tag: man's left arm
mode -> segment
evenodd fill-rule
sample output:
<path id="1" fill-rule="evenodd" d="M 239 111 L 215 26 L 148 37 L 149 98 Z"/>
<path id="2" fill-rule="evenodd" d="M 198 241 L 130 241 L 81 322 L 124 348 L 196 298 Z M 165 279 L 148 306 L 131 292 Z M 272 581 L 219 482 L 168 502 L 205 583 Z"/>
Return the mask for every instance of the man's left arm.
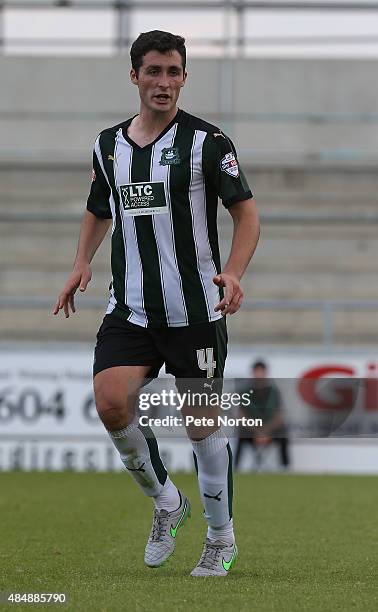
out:
<path id="1" fill-rule="evenodd" d="M 240 283 L 240 281 L 253 255 L 257 245 L 260 233 L 260 227 L 257 209 L 253 198 L 247 200 L 236 202 L 228 208 L 233 220 L 233 234 L 230 254 L 222 272 L 213 279 L 214 284 L 224 287 L 224 296 L 214 309 L 217 311 L 222 311 L 222 315 L 233 314 L 238 311 L 242 303 L 244 295 Z"/>

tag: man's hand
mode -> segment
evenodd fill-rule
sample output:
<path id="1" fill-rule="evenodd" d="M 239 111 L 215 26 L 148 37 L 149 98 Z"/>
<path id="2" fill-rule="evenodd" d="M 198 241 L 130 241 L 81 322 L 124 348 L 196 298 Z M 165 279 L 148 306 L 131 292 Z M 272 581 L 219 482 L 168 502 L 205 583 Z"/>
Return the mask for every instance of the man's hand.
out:
<path id="1" fill-rule="evenodd" d="M 63 290 L 59 296 L 53 310 L 53 314 L 57 315 L 63 308 L 66 318 L 69 318 L 71 309 L 72 314 L 76 312 L 74 300 L 74 295 L 77 289 L 79 288 L 81 292 L 85 291 L 88 284 L 92 276 L 91 268 L 89 264 L 74 268 Z"/>
<path id="2" fill-rule="evenodd" d="M 213 282 L 218 286 L 224 288 L 224 298 L 217 305 L 214 310 L 219 311 L 220 310 L 223 316 L 236 313 L 239 309 L 242 303 L 244 295 L 243 291 L 241 288 L 238 278 L 234 275 L 226 273 L 221 273 L 213 278 Z"/>

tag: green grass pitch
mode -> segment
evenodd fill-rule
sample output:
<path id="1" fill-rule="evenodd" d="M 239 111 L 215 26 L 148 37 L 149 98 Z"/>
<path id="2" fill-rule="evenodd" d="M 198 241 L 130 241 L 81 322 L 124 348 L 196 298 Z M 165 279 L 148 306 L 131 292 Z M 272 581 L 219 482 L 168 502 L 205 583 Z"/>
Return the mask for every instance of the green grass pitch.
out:
<path id="1" fill-rule="evenodd" d="M 51 606 L 55 609 L 91 612 L 104 611 L 201 611 L 230 610 L 293 612 L 378 611 L 378 526 L 378 490 L 376 477 L 313 476 L 246 474 L 236 476 L 234 514 L 239 554 L 238 563 L 226 579 L 195 579 L 188 576 L 199 557 L 205 532 L 205 526 L 194 474 L 177 474 L 173 480 L 191 497 L 192 517 L 179 532 L 175 554 L 163 567 L 153 570 L 143 565 L 143 552 L 151 521 L 152 503 L 143 496 L 128 474 L 4 473 L 0 475 L 0 591 L 33 592 L 66 592 L 69 604 Z M 28 610 L 45 608 L 37 605 L 12 605 L 2 609 Z"/>

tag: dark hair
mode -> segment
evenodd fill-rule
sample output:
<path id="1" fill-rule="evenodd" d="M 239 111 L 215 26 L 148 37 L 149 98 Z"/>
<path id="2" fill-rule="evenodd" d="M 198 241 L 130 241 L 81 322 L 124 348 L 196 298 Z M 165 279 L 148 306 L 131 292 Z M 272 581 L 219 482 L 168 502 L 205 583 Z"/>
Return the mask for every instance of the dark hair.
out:
<path id="1" fill-rule="evenodd" d="M 133 43 L 130 50 L 131 61 L 132 67 L 138 75 L 139 70 L 143 63 L 143 57 L 150 51 L 155 50 L 161 53 L 167 53 L 168 51 L 177 50 L 181 56 L 182 60 L 183 71 L 185 71 L 186 63 L 186 54 L 185 39 L 181 36 L 158 30 L 142 33 L 141 33 Z"/>
<path id="2" fill-rule="evenodd" d="M 251 365 L 252 369 L 254 369 L 261 368 L 266 370 L 267 369 L 267 365 L 262 359 L 258 359 Z"/>

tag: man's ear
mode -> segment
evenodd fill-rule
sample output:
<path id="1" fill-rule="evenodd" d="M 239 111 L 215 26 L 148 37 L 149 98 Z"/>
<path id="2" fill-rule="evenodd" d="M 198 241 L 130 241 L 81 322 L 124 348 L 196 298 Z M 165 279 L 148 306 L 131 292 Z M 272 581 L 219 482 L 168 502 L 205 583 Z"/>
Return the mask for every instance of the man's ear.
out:
<path id="1" fill-rule="evenodd" d="M 187 77 L 187 73 L 185 70 L 183 76 L 183 81 L 181 85 L 181 87 L 185 87 L 184 86 L 186 82 Z"/>
<path id="2" fill-rule="evenodd" d="M 132 68 L 130 71 L 130 78 L 132 83 L 136 85 L 138 84 L 138 77 L 136 71 Z"/>

